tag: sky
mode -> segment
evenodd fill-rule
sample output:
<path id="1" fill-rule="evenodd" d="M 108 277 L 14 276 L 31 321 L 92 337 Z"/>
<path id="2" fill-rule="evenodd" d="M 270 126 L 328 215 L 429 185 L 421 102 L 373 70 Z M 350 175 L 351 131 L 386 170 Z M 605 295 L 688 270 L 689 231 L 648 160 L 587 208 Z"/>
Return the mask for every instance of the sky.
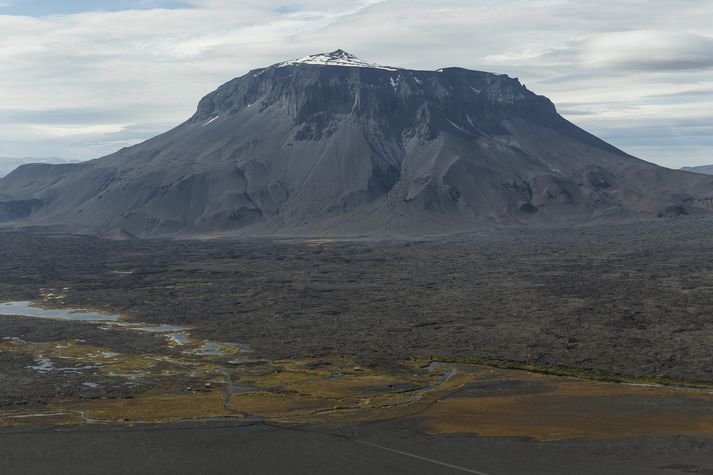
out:
<path id="1" fill-rule="evenodd" d="M 672 168 L 713 163 L 713 0 L 359 0 L 180 0 L 0 0 L 0 157 L 59 157 L 82 160 L 99 157 L 166 131 L 191 116 L 200 98 L 221 84 L 252 69 L 286 60 L 341 48 L 369 62 L 415 69 L 435 69 L 452 66 L 503 73 L 519 78 L 531 91 L 548 96 L 567 119 L 636 156 Z"/>

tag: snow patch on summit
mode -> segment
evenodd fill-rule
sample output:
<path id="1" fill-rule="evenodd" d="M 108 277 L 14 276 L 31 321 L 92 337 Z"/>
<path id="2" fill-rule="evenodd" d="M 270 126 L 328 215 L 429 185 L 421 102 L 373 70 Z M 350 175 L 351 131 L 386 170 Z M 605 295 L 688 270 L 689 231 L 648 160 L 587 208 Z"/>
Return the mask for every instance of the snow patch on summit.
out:
<path id="1" fill-rule="evenodd" d="M 276 64 L 277 67 L 282 67 L 301 64 L 322 65 L 369 68 L 391 71 L 398 71 L 398 68 L 380 65 L 366 62 L 351 54 L 340 49 L 330 53 L 323 53 L 312 55 L 297 59 Z"/>

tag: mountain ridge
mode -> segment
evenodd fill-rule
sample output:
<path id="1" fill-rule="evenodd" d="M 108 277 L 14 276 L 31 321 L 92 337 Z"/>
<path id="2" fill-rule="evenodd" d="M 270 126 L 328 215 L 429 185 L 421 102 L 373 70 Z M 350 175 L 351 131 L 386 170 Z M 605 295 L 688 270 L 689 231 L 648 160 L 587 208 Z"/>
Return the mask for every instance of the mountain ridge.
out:
<path id="1" fill-rule="evenodd" d="M 0 221 L 11 227 L 25 226 L 108 235 L 124 233 L 141 237 L 193 236 L 218 234 L 418 234 L 426 232 L 453 232 L 504 224 L 542 224 L 619 218 L 709 213 L 713 191 L 713 178 L 667 169 L 636 159 L 560 117 L 552 101 L 527 89 L 514 77 L 454 67 L 430 71 L 401 69 L 371 64 L 340 50 L 258 68 L 224 84 L 200 100 L 195 115 L 168 132 L 105 157 L 69 167 L 23 166 L 0 181 Z"/>
<path id="2" fill-rule="evenodd" d="M 55 157 L 44 157 L 40 158 L 34 157 L 0 157 L 0 179 L 22 165 L 32 163 L 43 163 L 54 164 L 71 163 L 74 161 Z"/>
<path id="3" fill-rule="evenodd" d="M 709 175 L 713 175 L 713 165 L 701 165 L 703 166 L 682 167 L 681 170 L 687 171 L 689 172 L 705 174 Z"/>

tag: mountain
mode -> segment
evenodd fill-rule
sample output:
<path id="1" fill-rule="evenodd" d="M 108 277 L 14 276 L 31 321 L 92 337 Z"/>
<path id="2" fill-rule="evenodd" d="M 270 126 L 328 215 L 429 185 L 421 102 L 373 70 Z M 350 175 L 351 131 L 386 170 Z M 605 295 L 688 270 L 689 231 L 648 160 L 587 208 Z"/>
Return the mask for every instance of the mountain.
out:
<path id="1" fill-rule="evenodd" d="M 643 216 L 667 216 L 710 212 L 713 194 L 713 177 L 666 169 L 632 157 L 561 118 L 551 101 L 530 91 L 515 78 L 454 67 L 430 71 L 420 71 L 370 64 L 340 50 L 256 69 L 219 87 L 201 100 L 194 115 L 176 128 L 145 142 L 88 163 L 55 165 L 24 165 L 0 181 L 0 218 L 7 226 L 144 237 L 220 234 L 411 234 L 458 231 L 503 224 L 539 224 L 586 221 Z"/>
<path id="2" fill-rule="evenodd" d="M 18 158 L 0 157 L 0 178 L 5 176 L 23 164 L 34 163 L 48 163 L 52 164 L 69 163 L 71 162 L 68 160 L 57 158 Z"/>
<path id="3" fill-rule="evenodd" d="M 682 170 L 690 172 L 711 175 L 713 175 L 713 165 L 703 165 L 705 166 L 683 167 Z"/>

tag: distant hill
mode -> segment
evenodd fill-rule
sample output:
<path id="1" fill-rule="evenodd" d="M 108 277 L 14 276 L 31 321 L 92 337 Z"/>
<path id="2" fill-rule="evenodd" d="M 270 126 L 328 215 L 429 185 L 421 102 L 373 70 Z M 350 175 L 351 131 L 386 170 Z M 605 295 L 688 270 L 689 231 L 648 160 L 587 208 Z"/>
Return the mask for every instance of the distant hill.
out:
<path id="1" fill-rule="evenodd" d="M 7 175 L 23 164 L 33 163 L 57 164 L 70 163 L 71 161 L 59 158 L 18 158 L 0 157 L 0 178 Z"/>
<path id="2" fill-rule="evenodd" d="M 709 175 L 713 175 L 713 165 L 706 165 L 702 166 L 688 167 L 683 167 L 682 170 L 697 173 Z"/>
<path id="3" fill-rule="evenodd" d="M 713 208 L 713 177 L 664 168 L 635 158 L 564 120 L 550 100 L 529 90 L 514 77 L 453 67 L 433 71 L 409 70 L 372 64 L 340 50 L 256 69 L 221 86 L 201 100 L 194 116 L 175 128 L 145 142 L 89 162 L 55 165 L 25 165 L 0 180 L 0 219 L 7 226 L 99 234 L 151 237 L 241 234 L 264 235 L 411 235 L 455 232 L 509 224 L 526 225 L 710 213 Z"/>

